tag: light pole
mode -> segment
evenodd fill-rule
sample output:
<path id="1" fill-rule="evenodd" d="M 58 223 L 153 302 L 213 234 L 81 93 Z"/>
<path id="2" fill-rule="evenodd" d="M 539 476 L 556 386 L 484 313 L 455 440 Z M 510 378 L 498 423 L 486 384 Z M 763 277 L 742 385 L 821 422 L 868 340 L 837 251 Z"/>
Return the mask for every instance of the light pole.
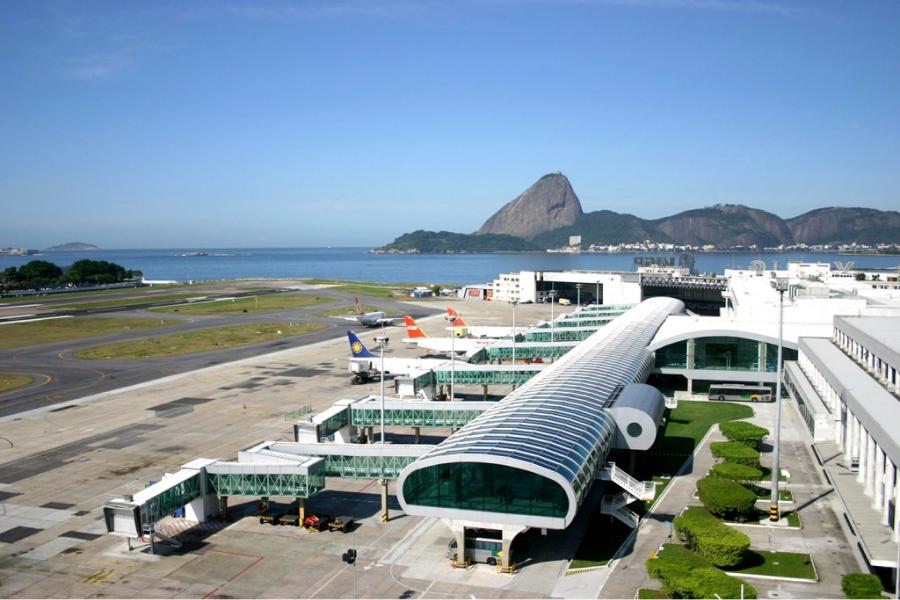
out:
<path id="1" fill-rule="evenodd" d="M 579 310 L 581 306 L 580 301 L 580 299 L 582 286 L 581 282 L 576 284 L 577 296 L 577 307 Z"/>
<path id="2" fill-rule="evenodd" d="M 778 345 L 776 371 L 776 400 L 775 433 L 773 453 L 772 490 L 770 504 L 769 519 L 772 523 L 780 520 L 779 499 L 779 488 L 780 468 L 779 459 L 780 437 L 781 403 L 782 357 L 783 333 L 783 305 L 784 293 L 787 289 L 787 280 L 777 279 L 771 283 L 779 295 Z"/>
<path id="3" fill-rule="evenodd" d="M 551 307 L 551 342 L 555 341 L 555 331 L 554 312 L 554 305 L 556 293 L 555 289 L 551 289 L 548 293 L 550 299 Z"/>
<path id="4" fill-rule="evenodd" d="M 598 281 L 596 284 L 596 292 L 594 302 L 595 306 L 600 304 L 600 284 Z"/>
<path id="5" fill-rule="evenodd" d="M 451 324 L 452 333 L 451 340 L 451 371 L 450 394 L 450 401 L 454 401 L 455 373 L 455 345 L 456 329 L 455 324 L 457 320 L 457 316 L 451 315 L 446 317 Z"/>
<path id="6" fill-rule="evenodd" d="M 389 338 L 382 335 L 375 337 L 376 341 L 380 346 L 380 357 L 381 361 L 380 374 L 380 389 L 381 399 L 380 422 L 380 430 L 381 444 L 385 445 L 385 396 L 384 373 L 384 350 Z"/>
<path id="7" fill-rule="evenodd" d="M 512 364 L 515 365 L 516 361 L 516 339 L 517 335 L 516 328 L 516 308 L 518 301 L 513 299 L 512 304 Z"/>

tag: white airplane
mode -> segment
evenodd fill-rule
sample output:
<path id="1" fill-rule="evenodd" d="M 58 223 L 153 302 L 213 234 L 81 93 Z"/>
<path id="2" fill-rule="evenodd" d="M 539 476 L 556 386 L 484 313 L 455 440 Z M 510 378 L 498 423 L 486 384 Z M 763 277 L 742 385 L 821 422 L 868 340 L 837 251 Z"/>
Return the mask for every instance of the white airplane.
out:
<path id="1" fill-rule="evenodd" d="M 486 338 L 503 339 L 505 338 L 510 339 L 515 335 L 523 335 L 532 328 L 528 327 L 516 327 L 516 328 L 500 326 L 470 326 L 453 308 L 449 307 L 447 310 L 449 318 L 455 319 L 451 327 L 446 328 L 452 330 L 457 337 Z"/>
<path id="2" fill-rule="evenodd" d="M 471 357 L 483 348 L 495 344 L 500 340 L 493 338 L 448 337 L 434 338 L 425 333 L 412 317 L 404 316 L 408 337 L 402 340 L 406 344 L 413 344 L 423 349 L 439 352 L 463 354 L 467 357 Z"/>
<path id="3" fill-rule="evenodd" d="M 351 353 L 349 361 L 349 370 L 353 375 L 353 384 L 365 383 L 370 380 L 370 374 L 380 372 L 382 361 L 380 356 L 369 351 L 356 334 L 351 331 L 347 331 Z M 449 366 L 450 361 L 442 359 L 384 357 L 383 362 L 385 375 L 396 376 L 409 375 L 432 369 L 440 365 Z"/>
<path id="4" fill-rule="evenodd" d="M 386 317 L 384 311 L 363 312 L 358 296 L 355 300 L 356 316 L 336 316 L 336 318 L 352 321 L 355 321 L 364 326 L 369 327 L 386 326 L 393 325 L 400 318 L 394 318 Z"/>

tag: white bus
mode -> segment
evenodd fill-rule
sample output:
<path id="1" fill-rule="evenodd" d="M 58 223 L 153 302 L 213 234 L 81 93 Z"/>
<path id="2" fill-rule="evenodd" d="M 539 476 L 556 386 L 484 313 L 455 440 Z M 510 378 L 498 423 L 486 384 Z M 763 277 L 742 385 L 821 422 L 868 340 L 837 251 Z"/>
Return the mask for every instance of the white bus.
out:
<path id="1" fill-rule="evenodd" d="M 498 539 L 483 537 L 471 537 L 466 534 L 465 541 L 465 558 L 470 561 L 484 563 L 494 566 L 500 563 L 502 559 L 502 541 Z M 459 560 L 456 540 L 454 539 L 448 545 L 447 553 L 446 554 L 447 558 Z"/>
<path id="2" fill-rule="evenodd" d="M 721 401 L 774 402 L 772 390 L 767 386 L 751 385 L 730 383 L 710 384 L 708 395 L 710 400 Z"/>

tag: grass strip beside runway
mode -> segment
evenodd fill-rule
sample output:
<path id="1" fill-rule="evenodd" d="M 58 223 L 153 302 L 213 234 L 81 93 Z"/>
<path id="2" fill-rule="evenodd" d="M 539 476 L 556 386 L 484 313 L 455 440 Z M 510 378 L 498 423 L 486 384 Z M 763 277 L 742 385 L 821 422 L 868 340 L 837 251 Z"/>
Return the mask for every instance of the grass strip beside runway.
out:
<path id="1" fill-rule="evenodd" d="M 174 321 L 155 319 L 121 318 L 87 317 L 51 319 L 21 323 L 13 323 L 0 326 L 0 349 L 18 348 L 47 343 L 73 340 L 104 335 L 110 335 L 150 329 L 174 324 Z"/>
<path id="2" fill-rule="evenodd" d="M 213 315 L 222 314 L 258 313 L 298 309 L 325 303 L 333 302 L 334 298 L 324 296 L 290 293 L 292 294 L 270 294 L 258 296 L 250 296 L 226 300 L 208 301 L 170 307 L 151 309 L 155 312 Z"/>
<path id="3" fill-rule="evenodd" d="M 8 392 L 28 385 L 33 382 L 33 378 L 27 375 L 12 373 L 0 373 L 0 393 Z"/>
<path id="4" fill-rule="evenodd" d="M 190 331 L 94 347 L 75 353 L 74 358 L 90 360 L 137 360 L 151 358 L 161 358 L 219 350 L 314 332 L 327 327 L 319 324 L 275 323 L 260 323 Z"/>

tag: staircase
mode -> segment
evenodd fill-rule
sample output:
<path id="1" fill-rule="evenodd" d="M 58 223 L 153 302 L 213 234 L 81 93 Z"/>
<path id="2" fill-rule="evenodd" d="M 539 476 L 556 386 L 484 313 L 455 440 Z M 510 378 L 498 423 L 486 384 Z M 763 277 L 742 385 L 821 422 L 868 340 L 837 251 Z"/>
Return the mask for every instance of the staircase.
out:
<path id="1" fill-rule="evenodd" d="M 638 500 L 652 501 L 655 497 L 656 487 L 656 482 L 643 482 L 639 481 L 617 466 L 612 462 L 608 462 L 600 469 L 599 474 L 601 480 L 613 482 L 620 487 L 623 491 L 615 495 L 604 495 L 601 501 L 601 513 L 611 515 L 630 527 L 635 529 L 640 521 L 636 513 L 627 508 L 628 504 Z"/>

